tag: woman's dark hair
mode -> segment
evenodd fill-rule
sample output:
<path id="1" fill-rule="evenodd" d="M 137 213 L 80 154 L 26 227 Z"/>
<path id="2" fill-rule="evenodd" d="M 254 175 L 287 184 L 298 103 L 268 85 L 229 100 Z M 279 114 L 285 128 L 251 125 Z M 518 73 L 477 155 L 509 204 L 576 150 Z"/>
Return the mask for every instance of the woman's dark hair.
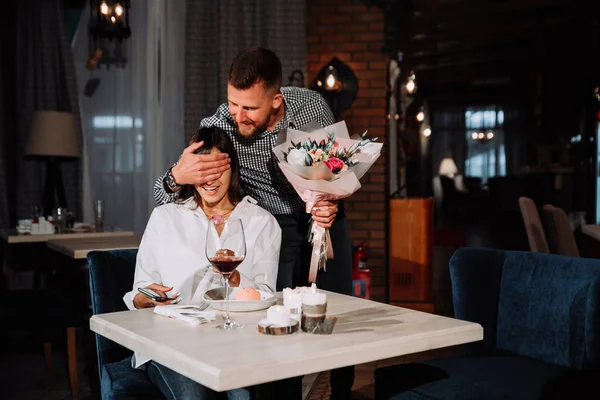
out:
<path id="1" fill-rule="evenodd" d="M 245 195 L 240 183 L 240 178 L 239 163 L 236 151 L 231 141 L 225 131 L 217 127 L 204 127 L 199 129 L 189 140 L 188 145 L 199 142 L 204 141 L 203 146 L 194 152 L 197 154 L 209 154 L 214 147 L 221 152 L 229 155 L 230 161 L 231 176 L 230 183 L 228 190 L 228 197 L 230 202 L 235 205 L 241 201 Z M 182 203 L 192 197 L 199 206 L 201 203 L 201 197 L 193 185 L 183 185 L 180 191 L 177 202 Z"/>

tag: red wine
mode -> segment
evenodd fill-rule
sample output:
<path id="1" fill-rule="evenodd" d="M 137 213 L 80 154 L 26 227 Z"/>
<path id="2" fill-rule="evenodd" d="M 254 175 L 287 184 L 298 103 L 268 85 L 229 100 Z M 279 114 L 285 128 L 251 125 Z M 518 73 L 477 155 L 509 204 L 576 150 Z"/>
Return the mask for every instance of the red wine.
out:
<path id="1" fill-rule="evenodd" d="M 221 273 L 226 274 L 231 274 L 244 259 L 243 257 L 222 257 L 218 256 L 216 257 L 209 258 L 209 260 L 214 267 L 218 269 Z"/>

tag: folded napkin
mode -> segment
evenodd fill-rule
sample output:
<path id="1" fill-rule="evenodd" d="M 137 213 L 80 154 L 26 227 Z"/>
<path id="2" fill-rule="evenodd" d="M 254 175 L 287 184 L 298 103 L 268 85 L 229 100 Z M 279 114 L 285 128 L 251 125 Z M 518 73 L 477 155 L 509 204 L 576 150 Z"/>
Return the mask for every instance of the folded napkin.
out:
<path id="1" fill-rule="evenodd" d="M 179 320 L 188 324 L 196 326 L 200 324 L 215 320 L 216 319 L 216 315 L 215 311 L 203 311 L 204 307 L 193 305 L 172 305 L 156 306 L 154 309 L 154 313 Z"/>

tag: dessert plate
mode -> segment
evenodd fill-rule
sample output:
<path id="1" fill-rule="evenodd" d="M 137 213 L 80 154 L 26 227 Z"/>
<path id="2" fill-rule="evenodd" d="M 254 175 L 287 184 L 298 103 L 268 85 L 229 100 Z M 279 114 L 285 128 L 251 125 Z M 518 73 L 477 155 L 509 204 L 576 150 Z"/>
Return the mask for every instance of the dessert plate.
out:
<path id="1" fill-rule="evenodd" d="M 259 290 L 260 296 L 260 300 L 235 300 L 236 292 L 240 289 L 236 287 L 237 288 L 230 288 L 229 299 L 229 312 L 247 312 L 263 310 L 268 308 L 277 302 L 277 297 L 271 293 Z M 225 306 L 224 298 L 225 296 L 225 287 L 219 287 L 207 291 L 204 295 L 204 300 L 214 309 L 225 311 Z"/>

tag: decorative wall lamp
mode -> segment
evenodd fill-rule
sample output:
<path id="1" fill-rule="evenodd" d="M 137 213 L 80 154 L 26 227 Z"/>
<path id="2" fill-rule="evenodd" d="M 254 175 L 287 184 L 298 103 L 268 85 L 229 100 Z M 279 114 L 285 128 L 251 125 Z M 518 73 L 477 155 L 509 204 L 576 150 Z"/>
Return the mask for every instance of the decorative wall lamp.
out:
<path id="1" fill-rule="evenodd" d="M 289 80 L 288 84 L 289 86 L 300 87 L 304 87 L 305 85 L 304 73 L 300 69 L 296 69 L 291 72 L 291 73 L 288 78 Z"/>
<path id="2" fill-rule="evenodd" d="M 411 71 L 408 76 L 405 85 L 405 89 L 407 94 L 411 95 L 415 93 L 416 93 L 417 88 L 416 81 L 416 77 L 415 72 Z"/>
<path id="3" fill-rule="evenodd" d="M 325 99 L 329 105 L 336 119 L 345 111 L 350 108 L 356 98 L 358 90 L 358 80 L 354 72 L 349 66 L 338 59 L 337 57 L 333 57 L 332 60 L 323 66 L 315 78 L 312 85 L 312 89 L 320 93 Z"/>
<path id="4" fill-rule="evenodd" d="M 129 23 L 129 18 L 130 0 L 90 0 L 89 40 L 90 56 L 86 64 L 87 69 L 92 70 L 101 64 L 107 65 L 107 69 L 112 63 L 118 67 L 124 67 L 127 62 L 127 59 L 124 54 L 124 40 L 131 36 L 131 29 Z"/>

